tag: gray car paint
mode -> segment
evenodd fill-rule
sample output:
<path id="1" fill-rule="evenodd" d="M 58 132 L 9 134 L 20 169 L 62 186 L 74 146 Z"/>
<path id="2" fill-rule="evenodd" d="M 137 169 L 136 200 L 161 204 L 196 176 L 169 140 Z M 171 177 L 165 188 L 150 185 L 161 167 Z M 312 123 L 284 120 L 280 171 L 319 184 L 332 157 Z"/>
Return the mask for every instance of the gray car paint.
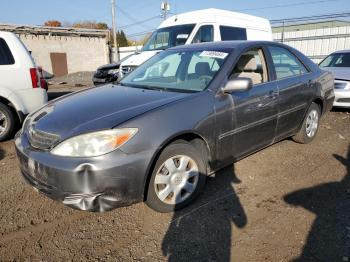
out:
<path id="1" fill-rule="evenodd" d="M 139 131 L 134 138 L 117 150 L 103 156 L 90 158 L 74 158 L 54 156 L 49 151 L 33 149 L 28 142 L 26 130 L 19 133 L 16 139 L 16 146 L 22 172 L 26 180 L 44 194 L 74 208 L 92 211 L 105 211 L 121 206 L 144 200 L 144 196 L 153 166 L 162 149 L 172 141 L 180 138 L 193 137 L 203 140 L 208 153 L 208 171 L 211 173 L 239 159 L 297 132 L 309 106 L 314 101 L 321 103 L 323 114 L 331 108 L 334 99 L 333 78 L 330 73 L 320 70 L 316 65 L 295 49 L 277 43 L 254 41 L 226 42 L 200 44 L 171 48 L 168 52 L 180 50 L 208 50 L 230 52 L 228 58 L 206 90 L 196 93 L 184 93 L 165 91 L 136 89 L 131 87 L 109 85 L 101 88 L 84 91 L 50 103 L 50 112 L 36 123 L 36 128 L 45 132 L 57 134 L 61 137 L 61 141 L 78 134 L 110 128 L 137 127 Z M 271 81 L 254 87 L 248 91 L 229 94 L 222 93 L 221 88 L 228 82 L 228 77 L 240 55 L 246 50 L 255 47 L 261 47 L 265 50 Z M 308 74 L 276 81 L 274 69 L 267 49 L 268 45 L 281 46 L 288 49 L 298 57 L 310 71 Z"/>
<path id="2" fill-rule="evenodd" d="M 335 78 L 335 79 L 344 80 L 350 81 L 350 68 L 348 67 L 340 67 L 342 68 L 336 67 L 325 67 L 324 69 L 328 71 L 332 72 Z"/>

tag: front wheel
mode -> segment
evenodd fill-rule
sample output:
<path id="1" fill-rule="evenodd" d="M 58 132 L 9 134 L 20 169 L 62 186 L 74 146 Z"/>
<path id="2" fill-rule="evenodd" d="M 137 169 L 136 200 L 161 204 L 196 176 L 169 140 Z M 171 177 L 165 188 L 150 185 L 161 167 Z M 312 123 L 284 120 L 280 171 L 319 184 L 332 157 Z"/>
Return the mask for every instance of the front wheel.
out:
<path id="1" fill-rule="evenodd" d="M 320 107 L 315 103 L 312 103 L 308 111 L 304 120 L 301 128 L 297 134 L 293 137 L 293 140 L 299 143 L 306 144 L 311 142 L 315 137 L 318 131 L 321 113 Z"/>
<path id="2" fill-rule="evenodd" d="M 183 208 L 193 201 L 199 194 L 205 186 L 206 176 L 206 166 L 201 154 L 195 147 L 190 144 L 185 142 L 174 143 L 165 148 L 159 157 L 153 171 L 148 188 L 146 204 L 153 209 L 159 212 L 169 212 Z"/>

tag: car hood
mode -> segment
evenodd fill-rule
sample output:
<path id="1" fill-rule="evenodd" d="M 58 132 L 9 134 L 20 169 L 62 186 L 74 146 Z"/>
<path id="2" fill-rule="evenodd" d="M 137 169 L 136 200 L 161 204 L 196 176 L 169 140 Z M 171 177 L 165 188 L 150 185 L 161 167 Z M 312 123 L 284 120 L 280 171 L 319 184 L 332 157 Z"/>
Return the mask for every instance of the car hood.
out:
<path id="1" fill-rule="evenodd" d="M 100 71 L 103 70 L 101 71 L 114 69 L 119 69 L 120 63 L 118 62 L 119 63 L 114 63 L 101 66 L 97 68 L 97 71 Z"/>
<path id="2" fill-rule="evenodd" d="M 344 68 L 346 67 L 341 68 L 337 67 L 328 67 L 323 69 L 332 72 L 335 77 L 335 79 L 348 80 L 350 81 L 350 68 Z"/>
<path id="3" fill-rule="evenodd" d="M 148 90 L 123 86 L 109 85 L 97 88 L 93 88 L 66 96 L 49 103 L 49 104 L 33 116 L 35 128 L 41 131 L 58 135 L 63 139 L 80 134 L 84 133 L 113 128 L 135 117 L 162 106 L 180 100 L 193 94 L 153 90 Z"/>
<path id="4" fill-rule="evenodd" d="M 138 66 L 146 61 L 161 51 L 156 50 L 158 51 L 144 51 L 140 53 L 135 54 L 131 56 L 127 59 L 121 63 L 121 66 Z"/>

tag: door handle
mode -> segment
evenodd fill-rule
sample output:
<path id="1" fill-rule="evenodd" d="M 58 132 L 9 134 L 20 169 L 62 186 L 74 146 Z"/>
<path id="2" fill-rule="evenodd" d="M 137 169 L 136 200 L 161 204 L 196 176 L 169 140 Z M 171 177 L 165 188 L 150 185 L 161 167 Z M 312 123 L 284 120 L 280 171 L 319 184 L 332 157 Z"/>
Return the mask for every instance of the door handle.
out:
<path id="1" fill-rule="evenodd" d="M 269 97 L 273 99 L 275 99 L 278 95 L 279 94 L 278 91 L 270 91 L 269 93 Z"/>

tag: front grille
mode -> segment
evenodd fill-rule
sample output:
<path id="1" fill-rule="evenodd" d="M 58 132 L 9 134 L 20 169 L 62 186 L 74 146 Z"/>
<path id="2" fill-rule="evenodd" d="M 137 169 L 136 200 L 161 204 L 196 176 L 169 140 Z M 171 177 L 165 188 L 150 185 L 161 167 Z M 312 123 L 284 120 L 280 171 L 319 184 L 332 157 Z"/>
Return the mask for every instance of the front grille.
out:
<path id="1" fill-rule="evenodd" d="M 348 83 L 342 82 L 335 82 L 334 87 L 336 89 L 345 89 L 346 88 Z"/>
<path id="2" fill-rule="evenodd" d="M 138 67 L 136 66 L 122 66 L 121 69 L 122 75 L 124 76 L 133 71 Z"/>
<path id="3" fill-rule="evenodd" d="M 94 76 L 94 77 L 99 78 L 106 78 L 108 75 L 108 70 L 97 70 L 97 71 Z"/>
<path id="4" fill-rule="evenodd" d="M 342 103 L 350 103 L 350 98 L 339 98 L 337 101 L 337 102 Z"/>
<path id="5" fill-rule="evenodd" d="M 50 148 L 58 142 L 60 138 L 58 135 L 45 132 L 38 130 L 31 126 L 28 130 L 27 133 L 29 141 L 32 147 L 36 148 L 37 149 L 45 150 Z"/>

